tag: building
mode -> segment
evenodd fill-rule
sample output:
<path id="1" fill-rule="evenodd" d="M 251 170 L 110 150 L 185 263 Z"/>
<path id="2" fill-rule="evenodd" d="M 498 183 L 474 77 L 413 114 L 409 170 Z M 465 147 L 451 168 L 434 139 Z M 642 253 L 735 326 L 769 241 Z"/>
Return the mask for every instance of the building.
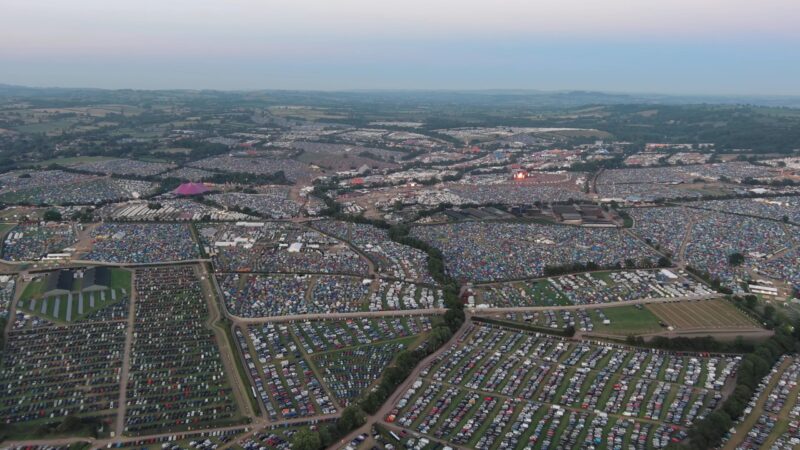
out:
<path id="1" fill-rule="evenodd" d="M 111 285 L 111 269 L 107 267 L 95 267 L 84 270 L 83 276 L 82 291 L 86 292 L 93 291 L 99 291 L 109 289 Z"/>
<path id="2" fill-rule="evenodd" d="M 75 278 L 75 271 L 71 270 L 58 270 L 47 275 L 44 281 L 43 297 L 47 297 L 63 295 L 72 292 L 76 281 Z"/>
<path id="3" fill-rule="evenodd" d="M 205 193 L 209 191 L 209 189 L 204 183 L 198 183 L 188 182 L 182 184 L 172 192 L 176 195 L 181 196 L 191 196 L 200 195 Z"/>
<path id="4" fill-rule="evenodd" d="M 106 290 L 111 287 L 111 269 L 108 267 L 95 267 L 83 270 L 63 269 L 48 273 L 44 279 L 43 297 L 49 297 L 65 295 L 74 292 L 93 292 Z"/>

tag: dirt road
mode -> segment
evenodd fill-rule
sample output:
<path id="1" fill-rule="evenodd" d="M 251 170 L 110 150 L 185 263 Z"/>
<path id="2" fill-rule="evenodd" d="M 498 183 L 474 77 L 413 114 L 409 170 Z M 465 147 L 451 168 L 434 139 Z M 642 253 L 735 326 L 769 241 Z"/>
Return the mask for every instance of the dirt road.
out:
<path id="1" fill-rule="evenodd" d="M 131 351 L 134 332 L 135 320 L 135 315 L 136 291 L 135 287 L 136 277 L 136 272 L 132 270 L 129 300 L 129 309 L 128 313 L 126 338 L 124 346 L 122 365 L 120 376 L 120 388 L 117 417 L 115 427 L 115 437 L 121 437 L 124 430 L 126 407 L 126 395 L 130 369 Z"/>

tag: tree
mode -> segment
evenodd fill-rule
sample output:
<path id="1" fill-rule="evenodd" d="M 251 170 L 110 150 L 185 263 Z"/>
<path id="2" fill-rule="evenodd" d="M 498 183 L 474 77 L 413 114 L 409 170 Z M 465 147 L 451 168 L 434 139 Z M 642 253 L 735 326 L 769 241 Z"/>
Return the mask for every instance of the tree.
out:
<path id="1" fill-rule="evenodd" d="M 745 258 L 744 255 L 738 252 L 733 252 L 735 253 L 731 253 L 728 257 L 728 261 L 731 266 L 738 266 L 744 263 Z"/>
<path id="2" fill-rule="evenodd" d="M 46 211 L 43 215 L 43 219 L 48 222 L 61 221 L 62 217 L 61 213 L 56 210 L 52 209 Z"/>
<path id="3" fill-rule="evenodd" d="M 342 434 L 346 433 L 362 425 L 365 421 L 365 414 L 357 405 L 350 405 L 343 410 L 342 414 L 337 423 L 339 430 Z M 384 377 L 389 377 L 394 367 L 390 367 L 384 375 Z"/>
<path id="4" fill-rule="evenodd" d="M 322 446 L 322 442 L 319 434 L 306 429 L 296 432 L 292 440 L 292 448 L 299 450 L 319 450 Z"/>
<path id="5" fill-rule="evenodd" d="M 774 317 L 775 313 L 775 307 L 769 304 L 764 306 L 764 310 L 763 313 L 764 317 L 768 319 L 772 319 Z"/>

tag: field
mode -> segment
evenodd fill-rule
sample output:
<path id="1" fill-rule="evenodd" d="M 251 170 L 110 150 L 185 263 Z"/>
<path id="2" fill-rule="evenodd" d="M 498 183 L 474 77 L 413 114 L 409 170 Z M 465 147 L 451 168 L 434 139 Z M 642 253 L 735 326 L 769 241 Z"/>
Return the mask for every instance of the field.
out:
<path id="1" fill-rule="evenodd" d="M 278 117 L 297 118 L 305 120 L 341 119 L 347 118 L 346 116 L 339 114 L 331 113 L 325 108 L 320 108 L 300 106 L 273 106 L 268 108 L 271 115 L 278 116 Z"/>
<path id="2" fill-rule="evenodd" d="M 601 322 L 595 325 L 595 332 L 602 333 L 627 335 L 634 334 L 644 334 L 662 331 L 659 322 L 658 317 L 651 312 L 647 307 L 638 308 L 635 306 L 620 306 L 622 307 L 606 308 L 600 310 L 612 323 L 606 326 Z"/>
<path id="3" fill-rule="evenodd" d="M 784 356 L 773 366 L 773 370 L 762 381 L 763 390 L 756 393 L 752 400 L 752 410 L 743 417 L 736 427 L 736 431 L 721 448 L 725 450 L 733 450 L 739 448 L 797 448 L 797 440 L 800 436 L 798 425 L 800 418 L 800 385 L 797 381 L 800 374 L 800 363 L 796 357 Z"/>
<path id="4" fill-rule="evenodd" d="M 658 317 L 651 312 L 642 305 L 632 305 L 606 308 L 589 308 L 553 310 L 547 310 L 521 313 L 517 312 L 493 315 L 495 319 L 507 320 L 529 324 L 539 327 L 555 329 L 562 329 L 572 325 L 576 331 L 591 334 L 625 336 L 655 333 L 665 330 L 660 326 Z"/>
<path id="5" fill-rule="evenodd" d="M 279 418 L 288 419 L 333 413 L 360 396 L 366 389 L 379 379 L 383 370 L 397 355 L 400 349 L 415 347 L 431 328 L 430 317 L 388 318 L 294 322 L 290 325 L 268 323 L 249 326 L 245 331 L 237 327 L 235 332 L 238 343 L 243 352 L 247 369 L 269 418 L 275 421 Z M 299 391 L 296 386 L 306 386 L 305 391 Z"/>
<path id="6" fill-rule="evenodd" d="M 382 419 L 382 426 L 399 433 L 405 431 L 429 440 L 482 449 L 515 448 L 547 448 L 558 443 L 567 448 L 660 448 L 685 439 L 687 427 L 716 407 L 721 398 L 721 389 L 730 382 L 740 359 L 734 356 L 703 357 L 606 344 L 593 344 L 586 341 L 569 341 L 538 334 L 521 332 L 490 325 L 471 325 L 465 338 L 457 342 L 423 368 L 418 377 L 394 402 L 393 407 Z"/>
<path id="7" fill-rule="evenodd" d="M 28 284 L 21 295 L 17 305 L 17 310 L 42 318 L 56 322 L 61 323 L 78 321 L 96 312 L 118 303 L 129 296 L 131 291 L 131 272 L 123 269 L 112 269 L 111 286 L 107 289 L 90 292 L 73 292 L 68 294 L 42 297 L 45 282 L 40 278 Z M 110 311 L 111 315 L 115 317 L 125 314 L 125 311 Z"/>
<path id="8" fill-rule="evenodd" d="M 735 330 L 748 330 L 759 329 L 758 324 L 727 301 L 721 299 L 655 304 L 646 306 L 664 322 L 678 331 L 692 331 L 705 332 Z"/>
<path id="9" fill-rule="evenodd" d="M 102 322 L 87 322 L 65 326 L 42 327 L 30 329 L 16 329 L 9 332 L 0 374 L 0 382 L 4 387 L 3 404 L 0 408 L 0 419 L 5 424 L 17 424 L 23 427 L 37 427 L 43 423 L 58 421 L 71 414 L 83 417 L 94 417 L 105 423 L 110 423 L 116 414 L 119 395 L 119 371 L 122 364 L 122 352 L 125 339 L 125 326 L 123 322 L 106 321 Z"/>
<path id="10" fill-rule="evenodd" d="M 68 166 L 72 165 L 85 163 L 105 161 L 115 159 L 111 157 L 97 156 L 80 156 L 78 157 L 56 158 L 42 161 L 35 163 L 36 166 L 41 167 L 46 167 L 53 164 L 57 164 L 63 166 Z"/>
<path id="11" fill-rule="evenodd" d="M 244 422 L 235 399 L 236 394 L 229 382 L 220 351 L 215 334 L 203 324 L 210 314 L 197 275 L 191 267 L 172 266 L 137 270 L 136 283 L 137 299 L 127 396 L 132 400 L 126 409 L 124 432 L 130 435 L 138 435 L 239 424 Z"/>
<path id="12" fill-rule="evenodd" d="M 136 106 L 109 104 L 107 105 L 97 105 L 81 107 L 47 108 L 36 109 L 30 110 L 35 113 L 48 115 L 51 114 L 63 114 L 74 113 L 80 115 L 86 115 L 94 117 L 104 117 L 109 114 L 115 114 L 127 116 L 132 116 L 140 114 L 144 109 Z"/>
<path id="13" fill-rule="evenodd" d="M 183 148 L 176 147 L 172 148 L 161 148 L 151 151 L 151 153 L 158 153 L 179 154 L 183 154 L 187 155 L 191 153 L 193 149 L 187 148 Z"/>
<path id="14" fill-rule="evenodd" d="M 73 117 L 68 119 L 60 119 L 38 123 L 32 123 L 16 127 L 16 131 L 27 133 L 42 133 L 50 135 L 53 134 L 59 134 L 75 125 L 76 121 Z"/>
<path id="15" fill-rule="evenodd" d="M 555 306 L 577 304 L 589 306 L 593 304 L 629 301 L 650 298 L 694 298 L 711 293 L 705 286 L 678 274 L 676 279 L 668 280 L 657 270 L 632 270 L 630 271 L 609 271 L 566 275 L 544 279 L 482 286 L 477 291 L 477 302 L 495 307 Z"/>

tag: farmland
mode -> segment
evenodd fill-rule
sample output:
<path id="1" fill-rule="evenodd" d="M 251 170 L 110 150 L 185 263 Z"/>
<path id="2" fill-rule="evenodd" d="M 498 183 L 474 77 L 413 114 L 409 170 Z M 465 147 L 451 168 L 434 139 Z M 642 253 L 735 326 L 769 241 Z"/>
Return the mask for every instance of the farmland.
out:
<path id="1" fill-rule="evenodd" d="M 647 307 L 663 321 L 679 331 L 695 331 L 706 332 L 716 330 L 744 330 L 758 328 L 758 323 L 745 315 L 734 306 L 725 300 L 715 299 L 699 301 L 648 305 Z"/>

